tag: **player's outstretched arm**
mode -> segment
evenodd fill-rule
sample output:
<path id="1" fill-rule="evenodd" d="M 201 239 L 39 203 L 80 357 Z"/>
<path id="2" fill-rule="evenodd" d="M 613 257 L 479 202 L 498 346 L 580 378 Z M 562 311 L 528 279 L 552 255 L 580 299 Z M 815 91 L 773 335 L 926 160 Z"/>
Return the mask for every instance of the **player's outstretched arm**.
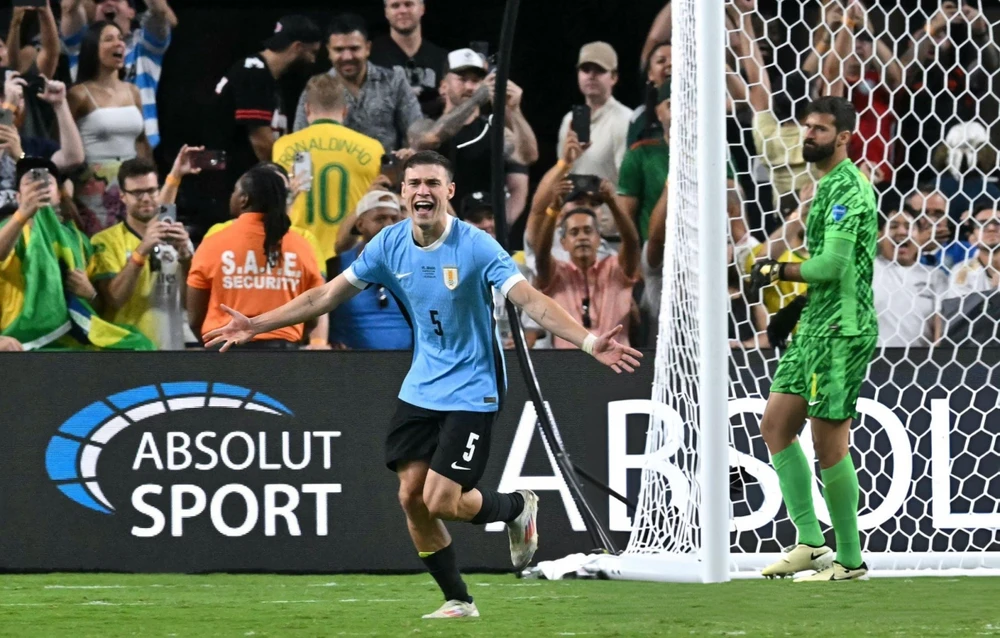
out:
<path id="1" fill-rule="evenodd" d="M 508 293 L 508 298 L 523 310 L 543 328 L 561 338 L 572 343 L 618 373 L 624 370 L 631 373 L 640 365 L 639 360 L 643 356 L 639 351 L 623 345 L 614 339 L 622 331 L 621 325 L 599 336 L 591 334 L 551 298 L 538 291 L 525 280 L 514 286 Z"/>
<path id="2" fill-rule="evenodd" d="M 220 352 L 224 352 L 234 345 L 241 345 L 251 341 L 255 335 L 269 332 L 285 327 L 303 323 L 326 314 L 362 291 L 353 285 L 342 274 L 320 287 L 310 290 L 278 308 L 253 318 L 248 317 L 224 305 L 220 306 L 233 317 L 228 325 L 206 333 L 204 337 L 206 349 L 223 343 Z"/>

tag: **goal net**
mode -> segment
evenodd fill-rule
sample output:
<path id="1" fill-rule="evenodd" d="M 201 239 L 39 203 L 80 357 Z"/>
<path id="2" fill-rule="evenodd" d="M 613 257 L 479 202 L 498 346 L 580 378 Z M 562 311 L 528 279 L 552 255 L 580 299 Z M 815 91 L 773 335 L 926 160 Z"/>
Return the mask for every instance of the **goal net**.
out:
<path id="1" fill-rule="evenodd" d="M 706 212 L 700 205 L 709 185 L 699 163 L 714 147 L 704 139 L 706 110 L 697 95 L 712 84 L 697 50 L 700 22 L 716 3 L 673 1 L 671 161 L 662 301 L 651 420 L 631 538 L 624 556 L 605 560 L 601 569 L 612 577 L 713 581 L 705 562 L 722 553 L 729 577 L 752 576 L 797 540 L 758 427 L 780 352 L 767 341 L 766 326 L 772 316 L 808 290 L 804 284 L 783 283 L 766 289 L 759 299 L 747 299 L 743 280 L 756 258 L 800 263 L 810 255 L 803 236 L 815 179 L 801 157 L 801 111 L 811 98 L 833 94 L 852 100 L 860 117 L 849 155 L 874 184 L 880 211 L 879 247 L 873 285 L 881 335 L 852 427 L 851 451 L 861 484 L 859 525 L 864 556 L 874 575 L 927 574 L 1000 574 L 1000 188 L 997 183 L 998 108 L 1000 8 L 979 10 L 964 2 L 902 3 L 849 0 L 777 3 L 729 0 L 717 38 L 725 40 L 726 114 L 714 126 L 732 172 L 724 207 Z M 705 246 L 699 229 L 728 210 L 728 336 L 705 328 L 705 285 L 698 263 Z M 706 376 L 722 387 L 726 369 L 705 368 L 703 348 L 711 340 L 727 340 L 728 381 L 717 400 L 728 406 L 727 459 L 733 486 L 713 484 L 719 470 L 705 471 L 715 425 L 706 412 Z M 720 499 L 728 503 L 728 534 L 721 548 L 713 543 L 704 512 Z M 814 505 L 830 544 L 833 536 L 815 463 Z M 809 429 L 802 432 L 803 449 L 813 459 Z"/>

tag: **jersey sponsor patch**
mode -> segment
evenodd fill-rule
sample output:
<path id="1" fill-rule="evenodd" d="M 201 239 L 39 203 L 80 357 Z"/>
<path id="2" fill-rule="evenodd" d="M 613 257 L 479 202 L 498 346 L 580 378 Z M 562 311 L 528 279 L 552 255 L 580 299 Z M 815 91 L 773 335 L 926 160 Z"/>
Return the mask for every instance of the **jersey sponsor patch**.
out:
<path id="1" fill-rule="evenodd" d="M 458 267 L 447 266 L 442 268 L 444 284 L 450 290 L 454 290 L 458 287 L 459 279 Z"/>
<path id="2" fill-rule="evenodd" d="M 831 215 L 834 222 L 840 222 L 846 215 L 848 211 L 845 205 L 836 204 L 832 207 L 831 211 Z"/>
<path id="3" fill-rule="evenodd" d="M 497 259 L 501 265 L 507 265 L 512 264 L 512 260 L 509 254 L 505 251 L 499 251 L 497 254 Z"/>

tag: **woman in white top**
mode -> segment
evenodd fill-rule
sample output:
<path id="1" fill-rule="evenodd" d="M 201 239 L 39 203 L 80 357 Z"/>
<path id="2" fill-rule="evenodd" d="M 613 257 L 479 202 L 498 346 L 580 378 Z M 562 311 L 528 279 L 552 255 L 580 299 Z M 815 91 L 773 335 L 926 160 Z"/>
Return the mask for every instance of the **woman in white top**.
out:
<path id="1" fill-rule="evenodd" d="M 139 156 L 150 160 L 153 154 L 145 136 L 139 88 L 123 80 L 126 46 L 121 29 L 113 22 L 99 21 L 90 26 L 82 41 L 77 82 L 69 92 L 69 103 L 83 141 L 86 158 L 86 168 L 78 178 L 76 192 L 87 234 L 93 234 L 125 219 L 125 210 L 117 180 L 118 170 L 122 162 Z"/>

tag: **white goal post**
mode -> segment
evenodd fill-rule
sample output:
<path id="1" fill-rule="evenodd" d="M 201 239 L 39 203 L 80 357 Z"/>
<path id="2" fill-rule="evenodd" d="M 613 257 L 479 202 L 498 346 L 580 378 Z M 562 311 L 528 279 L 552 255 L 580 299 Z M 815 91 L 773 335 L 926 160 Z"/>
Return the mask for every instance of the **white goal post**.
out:
<path id="1" fill-rule="evenodd" d="M 1000 198 L 997 182 L 998 102 L 988 94 L 1000 84 L 1000 52 L 995 43 L 1000 17 L 962 8 L 925 13 L 915 5 L 832 0 L 758 4 L 750 0 L 673 0 L 669 202 L 653 398 L 659 413 L 651 416 L 630 543 L 622 555 L 599 557 L 586 568 L 611 578 L 710 583 L 755 576 L 796 539 L 758 426 L 779 354 L 762 341 L 768 317 L 804 291 L 790 286 L 767 293 L 762 304 L 744 303 L 744 313 L 735 312 L 740 283 L 754 260 L 765 254 L 788 262 L 809 258 L 797 221 L 806 216 L 813 181 L 795 147 L 796 110 L 812 98 L 830 93 L 851 99 L 860 112 L 860 127 L 852 145 L 852 159 L 869 175 L 878 196 L 882 225 L 874 286 L 881 336 L 852 428 L 852 449 L 861 487 L 859 519 L 863 553 L 873 576 L 928 575 L 1000 575 L 1000 289 L 986 271 L 1000 266 Z M 833 539 L 820 482 L 814 482 L 814 504 L 825 533 Z M 738 471 L 742 481 L 730 495 L 730 470 Z M 802 447 L 812 459 L 812 444 L 806 427 Z M 727 191 L 727 163 L 733 174 Z"/>

